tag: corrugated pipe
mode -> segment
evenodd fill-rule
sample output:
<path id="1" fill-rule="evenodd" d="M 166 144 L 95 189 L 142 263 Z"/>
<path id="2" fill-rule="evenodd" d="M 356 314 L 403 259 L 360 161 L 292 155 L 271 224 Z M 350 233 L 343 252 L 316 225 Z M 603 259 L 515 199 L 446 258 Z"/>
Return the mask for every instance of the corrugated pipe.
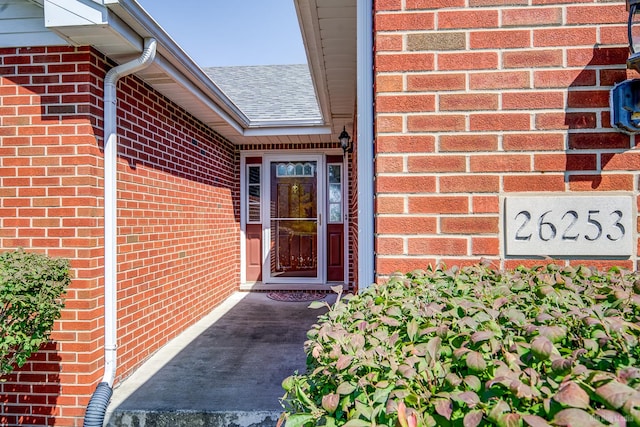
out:
<path id="1" fill-rule="evenodd" d="M 101 427 L 103 426 L 106 410 L 112 395 L 112 389 L 107 382 L 100 382 L 90 400 L 86 411 L 83 425 L 86 427 L 90 426 Z"/>
<path id="2" fill-rule="evenodd" d="M 118 151 L 117 118 L 117 81 L 121 78 L 146 68 L 154 61 L 157 41 L 153 38 L 147 38 L 144 42 L 144 49 L 139 58 L 113 68 L 105 75 L 104 84 L 104 210 L 105 250 L 104 260 L 105 278 L 105 309 L 104 342 L 105 362 L 103 379 L 96 389 L 85 412 L 84 427 L 102 427 L 106 411 L 112 392 L 113 383 L 115 379 L 117 359 L 116 353 L 117 345 L 117 186 L 117 155 Z"/>

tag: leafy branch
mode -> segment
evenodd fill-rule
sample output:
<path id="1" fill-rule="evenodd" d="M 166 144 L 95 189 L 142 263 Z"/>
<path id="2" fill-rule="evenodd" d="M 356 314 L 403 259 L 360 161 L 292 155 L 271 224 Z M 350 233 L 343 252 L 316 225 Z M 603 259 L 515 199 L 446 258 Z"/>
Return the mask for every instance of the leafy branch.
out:
<path id="1" fill-rule="evenodd" d="M 457 269 L 431 268 L 396 276 L 384 284 L 377 284 L 359 295 L 337 300 L 309 332 L 305 348 L 307 355 L 307 374 L 294 374 L 284 382 L 283 413 L 280 423 L 290 427 L 315 426 L 485 426 L 640 426 L 640 274 L 616 269 L 602 272 L 584 267 L 539 266 L 529 269 L 523 267 L 510 271 L 498 271 L 485 264 Z"/>
<path id="2" fill-rule="evenodd" d="M 70 281 L 69 264 L 67 260 L 52 259 L 43 255 L 20 251 L 0 253 L 0 376 L 10 373 L 17 366 L 23 366 L 31 355 L 39 349 L 41 345 L 47 342 L 55 321 L 59 317 L 64 304 L 62 297 Z"/>

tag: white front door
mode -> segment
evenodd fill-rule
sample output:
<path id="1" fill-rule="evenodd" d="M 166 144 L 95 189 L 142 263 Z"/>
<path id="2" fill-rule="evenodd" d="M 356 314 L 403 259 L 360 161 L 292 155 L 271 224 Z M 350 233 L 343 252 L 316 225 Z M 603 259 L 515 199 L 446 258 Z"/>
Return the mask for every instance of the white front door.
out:
<path id="1" fill-rule="evenodd" d="M 276 155 L 263 157 L 263 166 L 265 181 L 265 199 L 268 203 L 263 204 L 264 229 L 263 244 L 264 261 L 262 270 L 264 283 L 303 284 L 324 283 L 326 271 L 324 249 L 325 222 L 323 218 L 325 193 L 324 158 L 318 155 Z"/>

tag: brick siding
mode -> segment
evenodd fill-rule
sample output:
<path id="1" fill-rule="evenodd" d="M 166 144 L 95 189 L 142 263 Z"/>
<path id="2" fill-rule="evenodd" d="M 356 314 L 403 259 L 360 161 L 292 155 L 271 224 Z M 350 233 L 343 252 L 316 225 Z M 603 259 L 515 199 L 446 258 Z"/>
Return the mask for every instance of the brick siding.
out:
<path id="1" fill-rule="evenodd" d="M 73 279 L 66 298 L 66 307 L 48 345 L 0 384 L 0 425 L 42 425 L 81 426 L 85 407 L 102 374 L 103 298 L 103 219 L 102 92 L 104 74 L 110 66 L 102 55 L 88 48 L 50 48 L 0 49 L 0 250 L 23 249 L 71 259 Z M 152 353 L 212 309 L 239 286 L 239 220 L 238 155 L 234 146 L 131 75 L 120 81 L 118 119 L 120 142 L 118 173 L 118 265 L 119 365 L 117 376 L 122 379 Z"/>
<path id="2" fill-rule="evenodd" d="M 378 0 L 374 2 L 376 160 L 376 256 L 378 277 L 440 263 L 455 265 L 472 263 L 485 259 L 502 268 L 534 263 L 540 260 L 505 259 L 501 234 L 500 197 L 517 192 L 589 192 L 624 191 L 637 195 L 638 161 L 633 139 L 610 128 L 609 93 L 614 84 L 634 76 L 626 70 L 626 12 L 624 2 L 509 1 L 491 0 L 464 1 Z M 572 260 L 600 266 L 619 265 L 637 269 L 636 256 L 628 260 Z"/>

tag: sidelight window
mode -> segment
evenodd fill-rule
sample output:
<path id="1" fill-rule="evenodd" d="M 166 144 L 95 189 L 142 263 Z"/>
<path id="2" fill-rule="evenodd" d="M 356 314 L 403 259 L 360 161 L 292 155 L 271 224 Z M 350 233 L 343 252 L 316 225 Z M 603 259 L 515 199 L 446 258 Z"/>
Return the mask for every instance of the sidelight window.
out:
<path id="1" fill-rule="evenodd" d="M 257 165 L 247 165 L 247 204 L 246 202 L 247 209 L 247 223 L 261 223 L 261 166 Z"/>

